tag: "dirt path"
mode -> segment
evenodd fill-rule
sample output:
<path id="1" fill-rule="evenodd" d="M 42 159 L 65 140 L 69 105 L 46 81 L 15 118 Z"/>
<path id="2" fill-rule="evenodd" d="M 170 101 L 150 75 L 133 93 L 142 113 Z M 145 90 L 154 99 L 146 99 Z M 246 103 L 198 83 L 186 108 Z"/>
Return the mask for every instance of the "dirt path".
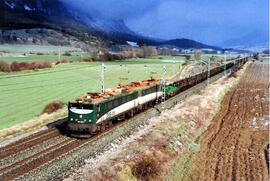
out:
<path id="1" fill-rule="evenodd" d="M 258 181 L 261 180 L 265 181 L 269 179 L 269 175 L 267 167 L 266 152 L 267 145 L 269 144 L 269 92 L 268 88 L 269 84 L 269 64 L 254 63 L 249 65 L 245 73 L 237 86 L 227 94 L 224 100 L 224 105 L 207 130 L 203 135 L 199 141 L 201 148 L 200 152 L 192 157 L 191 165 L 187 166 L 190 168 L 186 176 L 186 180 L 203 180 L 207 181 L 212 180 L 246 180 L 244 181 L 254 180 Z"/>

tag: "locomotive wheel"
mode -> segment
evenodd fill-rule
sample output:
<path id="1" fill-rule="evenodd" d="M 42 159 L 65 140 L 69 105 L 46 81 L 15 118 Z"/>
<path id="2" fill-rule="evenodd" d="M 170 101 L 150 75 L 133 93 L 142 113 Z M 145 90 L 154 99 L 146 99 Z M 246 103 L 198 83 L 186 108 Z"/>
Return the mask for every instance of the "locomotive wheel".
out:
<path id="1" fill-rule="evenodd" d="M 102 123 L 100 126 L 100 131 L 103 132 L 106 130 L 106 124 Z"/>

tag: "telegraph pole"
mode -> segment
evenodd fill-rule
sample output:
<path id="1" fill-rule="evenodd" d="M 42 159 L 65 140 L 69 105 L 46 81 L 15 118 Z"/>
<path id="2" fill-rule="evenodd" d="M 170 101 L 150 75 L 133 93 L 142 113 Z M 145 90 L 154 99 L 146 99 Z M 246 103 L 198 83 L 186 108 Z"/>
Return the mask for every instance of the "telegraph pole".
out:
<path id="1" fill-rule="evenodd" d="M 240 59 L 238 61 L 238 68 L 240 68 L 240 62 L 243 57 L 243 55 L 241 55 Z"/>
<path id="2" fill-rule="evenodd" d="M 105 91 L 105 85 L 104 80 L 106 67 L 105 67 L 104 63 L 102 63 L 100 71 L 100 77 L 101 91 L 103 94 Z"/>

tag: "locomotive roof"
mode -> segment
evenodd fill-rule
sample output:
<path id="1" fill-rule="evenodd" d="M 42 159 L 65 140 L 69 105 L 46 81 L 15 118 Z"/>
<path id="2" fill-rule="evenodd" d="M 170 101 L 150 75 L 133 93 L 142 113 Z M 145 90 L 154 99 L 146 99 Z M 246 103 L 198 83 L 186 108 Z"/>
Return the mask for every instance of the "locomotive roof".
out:
<path id="1" fill-rule="evenodd" d="M 131 82 L 131 84 L 117 88 L 106 89 L 104 93 L 90 93 L 92 92 L 87 93 L 87 95 L 75 100 L 71 101 L 71 103 L 75 103 L 92 104 L 98 104 L 98 103 L 112 99 L 121 95 L 126 95 L 134 93 L 135 91 L 142 90 L 149 88 L 155 85 L 160 84 L 160 80 L 153 79 L 151 80 L 147 80 L 136 82 Z"/>

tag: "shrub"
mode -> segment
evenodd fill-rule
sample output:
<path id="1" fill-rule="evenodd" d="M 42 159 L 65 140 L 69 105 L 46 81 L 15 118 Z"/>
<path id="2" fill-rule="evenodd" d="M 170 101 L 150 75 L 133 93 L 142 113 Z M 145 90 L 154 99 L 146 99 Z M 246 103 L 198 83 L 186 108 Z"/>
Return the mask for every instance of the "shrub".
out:
<path id="1" fill-rule="evenodd" d="M 65 56 L 71 56 L 71 53 L 67 52 L 66 51 L 65 53 L 61 55 Z"/>
<path id="2" fill-rule="evenodd" d="M 19 63 L 15 62 L 12 62 L 12 64 L 10 66 L 11 71 L 21 71 Z"/>
<path id="3" fill-rule="evenodd" d="M 51 68 L 52 66 L 51 62 L 45 61 L 41 62 L 34 62 L 34 63 L 36 69 L 40 69 Z"/>
<path id="4" fill-rule="evenodd" d="M 35 62 L 27 63 L 29 62 L 24 62 L 16 63 L 18 62 L 13 62 L 10 66 L 11 71 L 16 71 L 31 70 L 42 69 L 47 68 L 51 68 L 52 66 L 53 65 L 49 62 L 43 61 L 45 62 Z"/>
<path id="5" fill-rule="evenodd" d="M 123 54 L 122 52 L 124 59 L 129 59 L 136 58 L 136 56 L 135 52 L 131 51 L 123 51 Z"/>
<path id="6" fill-rule="evenodd" d="M 84 62 L 92 62 L 96 60 L 95 58 L 85 58 L 81 60 Z"/>
<path id="7" fill-rule="evenodd" d="M 188 61 L 191 59 L 191 55 L 185 55 L 185 60 Z"/>
<path id="8" fill-rule="evenodd" d="M 10 72 L 11 71 L 10 66 L 7 62 L 0 60 L 0 71 L 3 72 Z"/>
<path id="9" fill-rule="evenodd" d="M 70 61 L 64 59 L 64 60 L 57 61 L 55 64 L 57 65 L 60 64 L 70 63 Z"/>
<path id="10" fill-rule="evenodd" d="M 109 53 L 105 53 L 103 54 L 98 56 L 98 60 L 101 61 L 107 61 L 111 60 L 111 54 Z"/>
<path id="11" fill-rule="evenodd" d="M 65 105 L 61 102 L 51 102 L 53 103 L 48 103 L 50 104 L 46 105 L 42 112 L 43 115 L 45 113 L 50 114 L 57 111 L 58 110 L 63 108 L 64 106 Z"/>
<path id="12" fill-rule="evenodd" d="M 156 49 L 155 47 L 147 46 L 142 46 L 136 54 L 137 57 L 142 58 L 148 58 L 154 56 L 156 56 L 158 54 Z"/>
<path id="13" fill-rule="evenodd" d="M 154 178 L 159 175 L 159 174 L 161 170 L 161 166 L 158 161 L 151 156 L 149 155 L 143 154 L 138 160 L 132 168 L 132 174 L 136 177 L 141 180 L 145 180 L 146 181 L 150 180 L 150 178 Z"/>

